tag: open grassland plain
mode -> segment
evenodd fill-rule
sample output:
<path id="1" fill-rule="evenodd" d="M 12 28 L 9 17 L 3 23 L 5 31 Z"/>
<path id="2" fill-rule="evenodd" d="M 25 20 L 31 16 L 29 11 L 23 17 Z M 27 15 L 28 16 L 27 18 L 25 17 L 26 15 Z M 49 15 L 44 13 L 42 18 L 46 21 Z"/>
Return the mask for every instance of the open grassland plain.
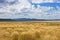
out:
<path id="1" fill-rule="evenodd" d="M 0 40 L 60 40 L 60 22 L 0 22 Z"/>

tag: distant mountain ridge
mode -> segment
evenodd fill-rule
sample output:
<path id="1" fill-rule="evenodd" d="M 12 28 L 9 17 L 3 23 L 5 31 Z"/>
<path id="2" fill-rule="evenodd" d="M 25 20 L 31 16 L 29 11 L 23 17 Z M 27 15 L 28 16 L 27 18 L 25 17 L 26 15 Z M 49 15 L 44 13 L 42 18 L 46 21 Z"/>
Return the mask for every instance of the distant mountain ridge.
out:
<path id="1" fill-rule="evenodd" d="M 60 19 L 36 19 L 24 18 L 19 18 L 17 19 L 0 19 L 0 21 L 60 21 Z"/>

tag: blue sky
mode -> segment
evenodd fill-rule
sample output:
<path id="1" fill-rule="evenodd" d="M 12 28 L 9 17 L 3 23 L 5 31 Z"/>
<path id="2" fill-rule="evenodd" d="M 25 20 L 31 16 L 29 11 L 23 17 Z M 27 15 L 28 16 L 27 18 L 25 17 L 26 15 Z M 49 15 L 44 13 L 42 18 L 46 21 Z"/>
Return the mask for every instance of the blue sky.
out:
<path id="1" fill-rule="evenodd" d="M 4 0 L 0 0 L 0 2 L 4 2 Z"/>
<path id="2" fill-rule="evenodd" d="M 26 0 L 19 0 L 15 3 L 17 4 L 9 5 L 9 4 L 6 6 L 2 8 L 0 8 L 0 18 L 5 19 L 10 19 L 23 18 L 28 18 L 41 19 L 60 19 L 60 7 L 58 6 L 57 5 L 57 10 L 54 9 L 54 7 L 50 7 L 49 5 L 49 7 L 45 6 L 41 6 L 37 5 L 39 7 L 35 8 L 34 9 L 34 5 L 32 5 Z M 16 1 L 14 0 L 7 0 L 10 2 Z M 42 1 L 40 0 L 37 1 L 38 4 L 38 1 Z M 49 1 L 51 2 L 52 0 Z M 1 1 L 2 0 L 0 0 L 0 1 Z M 35 2 L 35 1 L 34 0 L 34 2 Z M 2 4 L 1 3 L 1 5 L 2 5 Z M 45 4 L 44 3 L 44 5 L 45 5 Z M 51 3 L 51 5 L 52 5 L 52 4 Z M 24 10 L 24 11 L 23 12 L 23 10 Z"/>

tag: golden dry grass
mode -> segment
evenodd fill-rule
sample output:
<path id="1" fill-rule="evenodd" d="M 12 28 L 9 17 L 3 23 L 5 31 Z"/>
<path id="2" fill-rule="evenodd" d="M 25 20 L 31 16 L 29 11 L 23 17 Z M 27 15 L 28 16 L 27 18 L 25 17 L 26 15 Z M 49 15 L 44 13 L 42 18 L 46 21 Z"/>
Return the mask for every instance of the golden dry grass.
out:
<path id="1" fill-rule="evenodd" d="M 0 40 L 60 40 L 60 22 L 0 22 Z"/>

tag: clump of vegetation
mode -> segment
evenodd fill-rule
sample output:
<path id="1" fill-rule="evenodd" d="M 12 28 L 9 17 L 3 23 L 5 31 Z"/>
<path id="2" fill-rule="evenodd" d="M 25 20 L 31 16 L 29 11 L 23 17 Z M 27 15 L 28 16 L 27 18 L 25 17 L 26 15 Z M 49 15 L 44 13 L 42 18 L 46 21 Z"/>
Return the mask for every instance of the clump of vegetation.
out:
<path id="1" fill-rule="evenodd" d="M 13 32 L 11 36 L 12 38 L 12 40 L 18 40 L 19 38 L 19 33 L 15 31 L 16 32 Z"/>
<path id="2" fill-rule="evenodd" d="M 36 38 L 40 38 L 40 32 L 36 31 L 35 34 Z"/>
<path id="3" fill-rule="evenodd" d="M 20 40 L 36 40 L 36 38 L 34 34 L 26 33 L 22 33 L 20 37 Z"/>

